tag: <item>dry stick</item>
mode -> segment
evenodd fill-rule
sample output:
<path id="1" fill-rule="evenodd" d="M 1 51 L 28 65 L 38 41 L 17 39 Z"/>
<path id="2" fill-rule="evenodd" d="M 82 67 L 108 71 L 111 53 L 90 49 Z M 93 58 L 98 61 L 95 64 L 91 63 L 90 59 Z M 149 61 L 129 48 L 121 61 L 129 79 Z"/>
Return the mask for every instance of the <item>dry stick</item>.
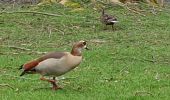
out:
<path id="1" fill-rule="evenodd" d="M 11 89 L 15 90 L 16 89 L 8 84 L 0 84 L 0 86 L 7 87 L 11 88 Z"/>
<path id="2" fill-rule="evenodd" d="M 126 7 L 128 10 L 141 15 L 143 16 L 147 16 L 146 15 L 134 10 L 129 8 L 127 5 Z"/>
<path id="3" fill-rule="evenodd" d="M 4 75 L 0 75 L 0 77 L 3 76 L 9 76 L 14 78 L 18 78 L 23 79 L 35 81 L 35 79 L 28 78 L 17 76 L 12 75 L 8 74 L 2 74 Z"/>
<path id="4" fill-rule="evenodd" d="M 153 96 L 155 96 L 151 93 L 146 91 L 137 91 L 136 93 L 135 91 L 135 96 L 137 96 L 137 95 L 145 93 L 150 95 Z"/>
<path id="5" fill-rule="evenodd" d="M 37 51 L 33 51 L 28 54 L 32 54 L 30 53 L 41 54 L 39 55 L 43 54 L 46 54 L 48 52 L 41 52 Z"/>
<path id="6" fill-rule="evenodd" d="M 8 52 L 6 52 L 4 53 L 0 52 L 0 55 L 15 55 L 20 53 L 9 52 L 11 53 Z"/>
<path id="7" fill-rule="evenodd" d="M 11 53 L 8 52 L 4 53 L 0 52 L 0 55 L 17 55 L 23 53 L 23 52 L 18 53 L 14 52 L 9 52 Z M 29 54 L 35 54 L 33 53 L 41 55 L 42 54 L 46 54 L 48 52 L 41 52 L 37 51 L 33 51 L 28 53 Z M 24 52 L 24 54 L 25 54 L 25 53 Z"/>
<path id="8" fill-rule="evenodd" d="M 139 12 L 130 8 L 126 5 L 122 3 L 118 4 L 118 5 L 123 7 L 124 8 L 128 9 L 128 10 L 141 15 L 143 16 L 147 16 L 146 15 Z"/>
<path id="9" fill-rule="evenodd" d="M 121 73 L 128 68 L 128 66 L 123 68 L 122 68 L 119 73 Z"/>
<path id="10" fill-rule="evenodd" d="M 152 14 L 156 15 L 156 11 L 154 6 L 152 6 L 152 11 L 151 9 Z"/>
<path id="11" fill-rule="evenodd" d="M 51 29 L 49 28 L 48 27 L 49 35 L 48 37 L 50 38 L 52 33 Z"/>
<path id="12" fill-rule="evenodd" d="M 112 58 L 115 59 L 120 60 L 124 59 L 128 59 L 126 58 L 130 59 L 142 61 L 144 62 L 145 61 L 152 62 L 152 63 L 156 62 L 156 61 L 148 59 L 142 58 L 144 59 L 140 59 L 133 57 L 125 57 L 121 58 Z"/>
<path id="13" fill-rule="evenodd" d="M 144 59 L 139 59 L 134 57 L 130 57 L 130 58 L 135 60 L 144 61 L 142 62 L 146 61 L 154 63 L 156 61 L 152 60 L 143 58 Z"/>
<path id="14" fill-rule="evenodd" d="M 20 13 L 27 13 L 38 14 L 42 15 L 53 16 L 58 17 L 63 15 L 59 15 L 50 13 L 41 12 L 31 11 L 20 11 L 12 12 L 8 12 L 2 11 L 4 12 L 0 12 L 0 14 L 6 13 L 7 14 Z"/>
<path id="15" fill-rule="evenodd" d="M 4 53 L 0 52 L 0 55 L 5 55 L 7 53 Z"/>
<path id="16" fill-rule="evenodd" d="M 10 76 L 11 77 L 18 78 L 22 79 L 35 81 L 39 79 L 33 79 L 24 77 L 18 76 L 7 74 L 2 74 L 4 75 L 0 75 L 0 77 L 3 76 Z M 78 77 L 58 77 L 57 80 L 61 80 L 74 79 Z"/>
<path id="17" fill-rule="evenodd" d="M 147 16 L 146 15 L 134 10 L 130 8 L 126 5 L 120 2 L 121 3 L 115 3 L 122 7 L 128 9 L 128 10 L 141 15 L 143 16 Z M 104 3 L 98 0 L 97 1 L 106 5 L 109 5 L 106 3 Z"/>
<path id="18" fill-rule="evenodd" d="M 79 77 L 58 77 L 57 80 L 64 80 L 75 79 Z"/>
<path id="19" fill-rule="evenodd" d="M 31 49 L 24 48 L 15 46 L 7 46 L 10 48 L 22 50 L 26 51 L 30 51 Z"/>
<path id="20" fill-rule="evenodd" d="M 65 32 L 55 28 L 54 30 L 58 31 L 62 33 L 62 35 L 65 35 Z"/>
<path id="21" fill-rule="evenodd" d="M 21 47 L 13 46 L 7 46 L 8 48 L 17 49 L 25 51 L 31 51 L 31 53 L 42 54 L 48 53 L 46 52 L 33 51 L 30 49 L 25 48 Z M 4 46 L 3 44 L 2 46 Z"/>

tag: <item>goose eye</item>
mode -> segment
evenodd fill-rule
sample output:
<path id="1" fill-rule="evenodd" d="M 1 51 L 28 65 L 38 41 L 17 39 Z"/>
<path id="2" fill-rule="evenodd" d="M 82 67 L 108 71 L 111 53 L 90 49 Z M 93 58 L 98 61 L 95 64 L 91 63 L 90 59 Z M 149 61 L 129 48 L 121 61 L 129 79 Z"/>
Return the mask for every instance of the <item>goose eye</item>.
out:
<path id="1" fill-rule="evenodd" d="M 86 45 L 86 42 L 83 42 L 83 45 Z"/>

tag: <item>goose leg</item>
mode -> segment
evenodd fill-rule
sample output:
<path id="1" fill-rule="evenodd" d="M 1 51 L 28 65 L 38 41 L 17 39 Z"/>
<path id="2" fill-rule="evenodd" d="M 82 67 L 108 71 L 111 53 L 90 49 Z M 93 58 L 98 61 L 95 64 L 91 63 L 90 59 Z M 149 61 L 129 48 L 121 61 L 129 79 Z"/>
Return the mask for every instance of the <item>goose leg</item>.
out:
<path id="1" fill-rule="evenodd" d="M 112 30 L 114 30 L 113 24 L 112 26 Z"/>
<path id="2" fill-rule="evenodd" d="M 41 77 L 40 80 L 46 81 L 51 83 L 53 85 L 52 90 L 62 89 L 56 84 L 56 80 L 54 76 L 53 79 L 47 79 L 43 77 Z"/>
<path id="3" fill-rule="evenodd" d="M 107 29 L 107 25 L 105 25 L 104 28 L 105 31 Z"/>
<path id="4" fill-rule="evenodd" d="M 52 89 L 55 90 L 60 89 L 60 87 L 56 84 L 56 80 L 54 76 L 53 79 L 54 82 L 51 82 L 52 86 L 53 85 Z"/>

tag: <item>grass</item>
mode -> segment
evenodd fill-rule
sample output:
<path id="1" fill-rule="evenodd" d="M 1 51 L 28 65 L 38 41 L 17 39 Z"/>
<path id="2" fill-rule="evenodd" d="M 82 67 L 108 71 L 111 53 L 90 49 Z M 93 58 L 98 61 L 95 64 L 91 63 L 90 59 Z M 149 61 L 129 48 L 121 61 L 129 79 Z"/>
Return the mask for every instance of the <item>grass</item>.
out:
<path id="1" fill-rule="evenodd" d="M 117 6 L 107 9 L 110 14 L 115 14 L 121 23 L 115 24 L 115 29 L 113 32 L 110 26 L 107 30 L 103 30 L 103 26 L 97 18 L 101 15 L 92 9 L 88 8 L 82 11 L 74 12 L 70 9 L 57 5 L 34 7 L 24 7 L 18 6 L 14 8 L 8 4 L 5 11 L 27 11 L 31 10 L 51 13 L 63 15 L 61 17 L 57 17 L 34 14 L 22 14 L 18 13 L 8 14 L 4 13 L 0 15 L 0 82 L 0 100 L 28 100 L 32 99 L 37 100 L 55 99 L 64 100 L 107 100 L 145 100 L 149 99 L 154 100 L 166 100 L 170 99 L 170 51 L 170 11 L 167 10 L 159 11 L 156 16 L 148 12 L 146 17 L 135 14 Z M 83 52 L 84 59 L 80 66 L 74 70 L 64 75 L 64 77 L 74 77 L 66 80 L 62 80 L 58 83 L 65 88 L 57 91 L 51 91 L 49 83 L 40 81 L 39 79 L 39 75 L 27 75 L 23 78 L 19 77 L 20 72 L 18 69 L 20 65 L 34 58 L 41 56 L 41 54 L 32 53 L 31 51 L 38 51 L 42 52 L 55 51 L 62 51 L 60 50 L 70 51 L 72 44 L 80 40 L 84 40 L 88 41 L 88 46 L 91 50 Z M 21 50 L 10 48 L 8 46 L 14 46 L 32 49 L 30 51 Z M 3 86 L 3 84 L 11 85 L 11 87 Z"/>

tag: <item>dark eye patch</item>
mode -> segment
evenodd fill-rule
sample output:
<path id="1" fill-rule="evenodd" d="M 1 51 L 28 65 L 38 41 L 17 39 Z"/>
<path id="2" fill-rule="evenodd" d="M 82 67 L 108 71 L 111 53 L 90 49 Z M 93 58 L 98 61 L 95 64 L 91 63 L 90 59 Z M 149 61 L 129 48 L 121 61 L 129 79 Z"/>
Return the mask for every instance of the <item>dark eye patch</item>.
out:
<path id="1" fill-rule="evenodd" d="M 83 45 L 86 45 L 86 42 L 83 42 Z"/>

